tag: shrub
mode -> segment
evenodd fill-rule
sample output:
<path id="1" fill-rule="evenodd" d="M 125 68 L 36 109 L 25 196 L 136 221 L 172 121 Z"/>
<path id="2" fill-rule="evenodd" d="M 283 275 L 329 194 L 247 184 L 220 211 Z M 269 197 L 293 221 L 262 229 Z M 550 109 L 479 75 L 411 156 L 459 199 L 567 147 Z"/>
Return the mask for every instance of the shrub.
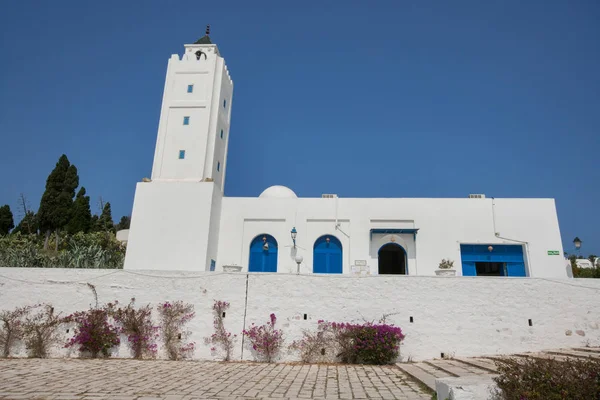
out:
<path id="1" fill-rule="evenodd" d="M 439 268 L 442 269 L 449 269 L 453 268 L 454 261 L 443 259 L 442 260 L 439 264 Z"/>
<path id="2" fill-rule="evenodd" d="M 223 320 L 226 311 L 229 307 L 230 303 L 223 301 L 219 301 L 215 300 L 213 306 L 214 320 L 213 318 L 214 333 L 206 340 L 207 344 L 212 344 L 213 346 L 210 350 L 216 350 L 218 345 L 225 354 L 224 361 L 229 361 L 231 357 L 231 353 L 233 349 L 234 342 L 237 336 L 238 335 L 233 335 L 225 329 Z"/>
<path id="3" fill-rule="evenodd" d="M 11 350 L 17 341 L 23 339 L 23 318 L 29 314 L 31 307 L 19 307 L 11 311 L 0 311 L 0 347 L 2 350 L 2 357 L 9 357 Z"/>
<path id="4" fill-rule="evenodd" d="M 496 361 L 499 376 L 494 379 L 498 387 L 496 394 L 496 399 L 509 400 L 577 400 L 600 399 L 600 359 L 568 359 L 564 362 L 553 359 L 528 358 L 503 358 Z"/>
<path id="5" fill-rule="evenodd" d="M 128 336 L 128 345 L 132 351 L 134 359 L 141 359 L 145 357 L 149 357 L 153 358 L 156 356 L 157 348 L 155 341 L 159 327 L 153 326 L 151 316 L 152 312 L 152 308 L 148 305 L 135 309 L 135 298 L 132 298 L 129 304 L 125 307 L 118 307 L 118 302 L 108 304 L 107 307 L 109 313 L 120 326 L 122 333 Z"/>
<path id="6" fill-rule="evenodd" d="M 157 308 L 160 318 L 160 328 L 162 332 L 162 336 L 163 342 L 170 360 L 179 360 L 192 355 L 195 347 L 193 342 L 182 345 L 181 343 L 187 339 L 192 332 L 182 329 L 195 315 L 193 305 L 184 303 L 180 300 L 175 302 L 166 302 L 158 305 Z"/>
<path id="7" fill-rule="evenodd" d="M 57 333 L 58 328 L 64 321 L 59 314 L 54 314 L 54 308 L 48 304 L 40 304 L 32 308 L 39 308 L 38 312 L 34 314 L 30 314 L 26 315 L 23 325 L 23 335 L 26 348 L 29 352 L 30 357 L 37 358 L 44 358 L 48 356 L 50 346 L 58 342 L 60 338 Z"/>
<path id="8" fill-rule="evenodd" d="M 120 344 L 119 333 L 119 329 L 115 326 L 109 323 L 109 317 L 108 308 L 104 307 L 75 313 L 65 318 L 65 322 L 73 322 L 77 324 L 72 338 L 66 343 L 65 347 L 69 347 L 78 346 L 79 353 L 89 352 L 92 358 L 97 358 L 100 353 L 105 357 L 109 357 L 109 349 Z"/>
<path id="9" fill-rule="evenodd" d="M 345 363 L 378 364 L 390 364 L 398 358 L 400 342 L 406 337 L 400 328 L 384 323 L 376 324 L 370 323 L 360 324 L 340 323 L 319 321 L 316 333 L 305 331 L 302 339 L 293 343 L 290 347 L 300 352 L 300 357 L 303 362 L 330 361 L 339 361 Z"/>
<path id="10" fill-rule="evenodd" d="M 270 316 L 270 320 L 267 324 L 260 326 L 252 325 L 249 330 L 244 330 L 243 333 L 249 340 L 250 345 L 254 353 L 256 358 L 260 361 L 272 362 L 278 354 L 284 340 L 282 331 L 275 328 L 276 318 L 275 314 L 271 313 Z"/>

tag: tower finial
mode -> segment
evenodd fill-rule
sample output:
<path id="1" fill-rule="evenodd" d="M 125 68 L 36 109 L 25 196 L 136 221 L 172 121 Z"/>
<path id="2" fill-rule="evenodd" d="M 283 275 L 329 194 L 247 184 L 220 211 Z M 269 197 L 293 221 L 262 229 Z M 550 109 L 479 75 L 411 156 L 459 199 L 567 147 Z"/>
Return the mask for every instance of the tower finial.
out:
<path id="1" fill-rule="evenodd" d="M 208 24 L 206 28 L 206 31 L 205 32 L 207 36 L 210 35 L 210 24 Z"/>

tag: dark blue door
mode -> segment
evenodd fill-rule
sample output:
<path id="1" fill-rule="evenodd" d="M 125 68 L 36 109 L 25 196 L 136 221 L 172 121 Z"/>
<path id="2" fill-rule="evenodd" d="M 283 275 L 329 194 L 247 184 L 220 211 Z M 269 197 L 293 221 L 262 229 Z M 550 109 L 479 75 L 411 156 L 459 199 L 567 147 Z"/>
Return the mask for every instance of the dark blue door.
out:
<path id="1" fill-rule="evenodd" d="M 313 256 L 313 273 L 342 273 L 342 244 L 336 237 L 329 235 L 321 237 L 315 242 Z"/>
<path id="2" fill-rule="evenodd" d="M 509 245 L 484 244 L 480 245 L 461 245 L 461 259 L 463 276 L 476 276 L 486 274 L 484 271 L 488 272 L 491 270 L 498 272 L 494 275 L 503 276 L 526 277 L 526 274 L 523 251 L 523 246 L 519 245 Z"/>
<path id="3" fill-rule="evenodd" d="M 256 237 L 251 243 L 250 249 L 249 272 L 277 272 L 277 256 L 278 258 L 277 241 L 270 235 L 264 234 Z"/>

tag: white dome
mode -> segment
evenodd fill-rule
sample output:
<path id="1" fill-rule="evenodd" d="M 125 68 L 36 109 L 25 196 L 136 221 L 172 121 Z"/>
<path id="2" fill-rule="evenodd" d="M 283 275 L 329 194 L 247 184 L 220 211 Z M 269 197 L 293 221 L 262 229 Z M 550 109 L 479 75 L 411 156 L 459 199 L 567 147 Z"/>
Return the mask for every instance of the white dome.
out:
<path id="1" fill-rule="evenodd" d="M 279 185 L 275 185 L 268 188 L 263 191 L 259 196 L 259 198 L 297 198 L 297 196 L 292 190 L 287 187 Z"/>

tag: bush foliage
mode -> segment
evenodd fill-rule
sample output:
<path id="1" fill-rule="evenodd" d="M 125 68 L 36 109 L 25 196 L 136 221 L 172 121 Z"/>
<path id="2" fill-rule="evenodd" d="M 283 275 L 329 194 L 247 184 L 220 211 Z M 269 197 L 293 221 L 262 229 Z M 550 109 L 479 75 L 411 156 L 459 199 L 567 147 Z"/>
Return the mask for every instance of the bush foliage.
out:
<path id="1" fill-rule="evenodd" d="M 109 349 L 120 344 L 119 333 L 119 328 L 110 323 L 109 318 L 109 311 L 108 307 L 103 307 L 80 312 L 73 313 L 65 318 L 65 322 L 75 322 L 76 326 L 73 337 L 66 343 L 65 347 L 73 347 L 77 346 L 80 353 L 84 354 L 89 353 L 92 358 L 97 358 L 100 354 L 105 357 L 109 356 Z"/>
<path id="2" fill-rule="evenodd" d="M 107 305 L 108 312 L 114 319 L 120 327 L 122 333 L 127 335 L 128 342 L 127 343 L 131 350 L 135 359 L 154 358 L 157 352 L 157 346 L 155 342 L 159 335 L 158 334 L 159 327 L 152 324 L 152 307 L 148 305 L 136 308 L 135 303 L 135 298 L 132 298 L 129 304 L 124 307 L 119 307 L 119 303 L 116 301 Z"/>
<path id="3" fill-rule="evenodd" d="M 498 368 L 499 376 L 494 379 L 498 387 L 496 398 L 500 400 L 581 400 L 600 399 L 600 359 L 568 359 L 564 361 L 559 361 L 552 359 L 529 358 L 505 358 L 497 360 L 496 364 Z"/>
<path id="4" fill-rule="evenodd" d="M 165 302 L 156 306 L 160 317 L 160 329 L 162 333 L 162 339 L 168 356 L 170 360 L 179 360 L 189 357 L 193 354 L 195 347 L 195 342 L 185 343 L 185 341 L 192 333 L 184 328 L 195 316 L 194 306 L 180 301 L 173 302 Z"/>
<path id="5" fill-rule="evenodd" d="M 275 328 L 276 320 L 276 316 L 272 313 L 270 316 L 270 320 L 267 324 L 259 326 L 252 324 L 249 329 L 243 331 L 244 336 L 248 338 L 249 344 L 254 353 L 254 355 L 258 361 L 265 361 L 269 363 L 274 361 L 278 354 L 283 344 L 283 331 Z"/>
<path id="6" fill-rule="evenodd" d="M 114 234 L 106 232 L 84 233 L 80 232 L 74 235 L 64 234 L 60 236 L 58 250 L 44 250 L 44 237 L 39 235 L 25 235 L 21 233 L 0 237 L 0 267 L 14 267 L 71 268 L 98 268 L 119 269 L 123 268 L 126 247 L 117 240 Z M 55 234 L 50 237 L 52 243 L 49 248 L 54 249 Z"/>

